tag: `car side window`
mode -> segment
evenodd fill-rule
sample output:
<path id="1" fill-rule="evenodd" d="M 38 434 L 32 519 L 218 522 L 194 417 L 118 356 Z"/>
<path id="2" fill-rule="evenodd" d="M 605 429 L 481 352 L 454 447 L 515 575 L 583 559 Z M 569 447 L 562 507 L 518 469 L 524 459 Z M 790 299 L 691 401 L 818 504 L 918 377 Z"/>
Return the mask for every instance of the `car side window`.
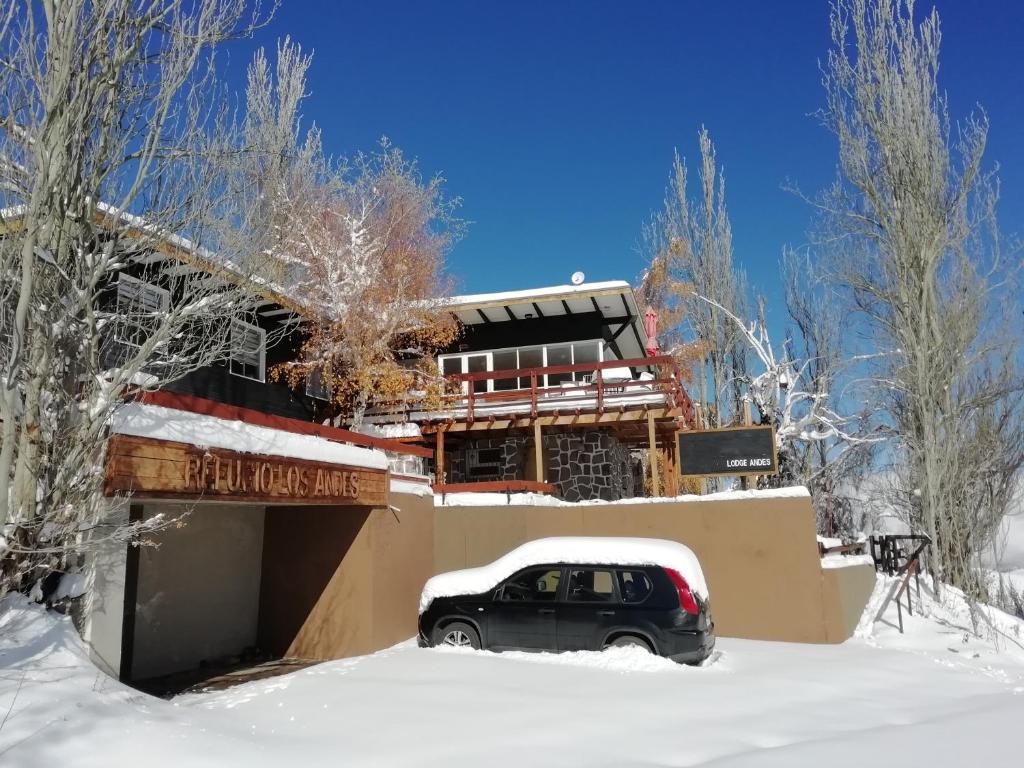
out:
<path id="1" fill-rule="evenodd" d="M 503 602 L 520 602 L 531 601 L 554 602 L 556 598 L 562 571 L 558 568 L 538 568 L 524 571 L 511 578 L 502 586 L 499 599 Z"/>
<path id="2" fill-rule="evenodd" d="M 572 602 L 611 602 L 615 601 L 613 578 L 612 572 L 608 570 L 588 569 L 571 569 L 569 575 L 567 601 Z"/>
<path id="3" fill-rule="evenodd" d="M 652 582 L 643 570 L 627 570 L 618 572 L 619 589 L 624 604 L 636 604 L 644 602 L 650 594 L 653 588 Z"/>

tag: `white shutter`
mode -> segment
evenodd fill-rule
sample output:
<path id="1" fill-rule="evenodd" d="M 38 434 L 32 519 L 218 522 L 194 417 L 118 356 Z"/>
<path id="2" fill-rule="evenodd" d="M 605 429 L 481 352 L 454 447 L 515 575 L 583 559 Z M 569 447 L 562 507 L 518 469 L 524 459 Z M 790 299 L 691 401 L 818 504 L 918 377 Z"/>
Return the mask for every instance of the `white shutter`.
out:
<path id="1" fill-rule="evenodd" d="M 259 327 L 237 320 L 233 320 L 231 325 L 230 352 L 230 370 L 233 374 L 263 382 L 265 378 L 265 331 Z"/>

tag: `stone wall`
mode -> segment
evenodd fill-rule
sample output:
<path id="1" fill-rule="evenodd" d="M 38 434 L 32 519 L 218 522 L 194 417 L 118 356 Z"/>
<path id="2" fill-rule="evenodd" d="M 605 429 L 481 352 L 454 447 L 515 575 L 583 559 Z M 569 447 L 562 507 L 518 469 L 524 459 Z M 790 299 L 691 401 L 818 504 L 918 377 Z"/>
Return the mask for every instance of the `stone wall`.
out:
<path id="1" fill-rule="evenodd" d="M 510 435 L 505 437 L 481 439 L 470 441 L 460 448 L 450 451 L 450 463 L 448 483 L 480 482 L 522 479 L 527 448 L 527 437 Z M 479 451 L 496 450 L 500 452 L 500 461 L 493 472 L 483 473 L 479 472 L 471 473 L 469 465 L 469 455 L 472 450 Z"/>
<path id="2" fill-rule="evenodd" d="M 636 496 L 629 450 L 608 430 L 592 430 L 585 432 L 572 432 L 550 435 L 544 438 L 548 480 L 558 485 L 561 498 L 567 501 L 600 500 L 612 501 Z"/>

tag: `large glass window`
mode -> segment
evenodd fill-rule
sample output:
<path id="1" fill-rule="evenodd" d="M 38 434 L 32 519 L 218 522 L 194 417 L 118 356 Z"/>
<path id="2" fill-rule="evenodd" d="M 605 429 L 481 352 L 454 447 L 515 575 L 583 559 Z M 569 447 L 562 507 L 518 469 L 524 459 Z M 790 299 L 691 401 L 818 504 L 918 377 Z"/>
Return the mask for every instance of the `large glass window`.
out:
<path id="1" fill-rule="evenodd" d="M 493 366 L 495 371 L 514 370 L 519 367 L 518 356 L 518 351 L 514 349 L 509 350 L 497 351 L 493 353 Z M 518 387 L 517 380 L 515 377 L 503 379 L 495 379 L 493 386 L 494 390 L 513 390 Z"/>
<path id="2" fill-rule="evenodd" d="M 596 339 L 587 341 L 504 349 L 486 352 L 459 353 L 439 356 L 439 364 L 443 375 L 487 371 L 509 371 L 567 365 L 596 363 L 602 361 L 602 343 Z M 474 392 L 503 391 L 529 388 L 531 383 L 529 375 L 474 382 Z M 537 381 L 538 387 L 555 387 L 567 382 L 584 382 L 589 381 L 593 371 L 584 371 L 538 374 Z"/>
<path id="3" fill-rule="evenodd" d="M 544 363 L 544 351 L 542 347 L 528 348 L 518 350 L 519 363 L 518 367 L 522 369 L 543 367 Z M 530 377 L 520 377 L 519 387 L 525 389 L 530 388 L 531 382 Z M 539 387 L 545 385 L 543 377 L 540 377 L 537 382 Z"/>
<path id="4" fill-rule="evenodd" d="M 561 345 L 549 345 L 547 348 L 547 366 L 572 365 L 572 344 L 563 344 Z M 569 382 L 573 381 L 573 372 L 564 372 L 562 373 L 552 373 L 547 376 L 547 386 L 557 386 L 564 382 Z"/>

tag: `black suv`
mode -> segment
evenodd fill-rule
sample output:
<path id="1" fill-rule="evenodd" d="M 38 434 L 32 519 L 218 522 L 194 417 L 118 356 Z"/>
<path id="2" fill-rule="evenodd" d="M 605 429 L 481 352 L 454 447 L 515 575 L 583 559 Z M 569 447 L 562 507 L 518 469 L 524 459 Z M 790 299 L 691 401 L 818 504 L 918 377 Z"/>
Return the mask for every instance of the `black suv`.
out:
<path id="1" fill-rule="evenodd" d="M 435 598 L 420 616 L 418 641 L 421 646 L 449 645 L 494 650 L 539 650 L 554 651 L 599 650 L 613 646 L 639 646 L 676 661 L 696 664 L 707 658 L 715 644 L 714 626 L 708 603 L 695 594 L 678 571 L 659 566 L 552 564 L 527 566 L 488 591 L 478 594 Z"/>

